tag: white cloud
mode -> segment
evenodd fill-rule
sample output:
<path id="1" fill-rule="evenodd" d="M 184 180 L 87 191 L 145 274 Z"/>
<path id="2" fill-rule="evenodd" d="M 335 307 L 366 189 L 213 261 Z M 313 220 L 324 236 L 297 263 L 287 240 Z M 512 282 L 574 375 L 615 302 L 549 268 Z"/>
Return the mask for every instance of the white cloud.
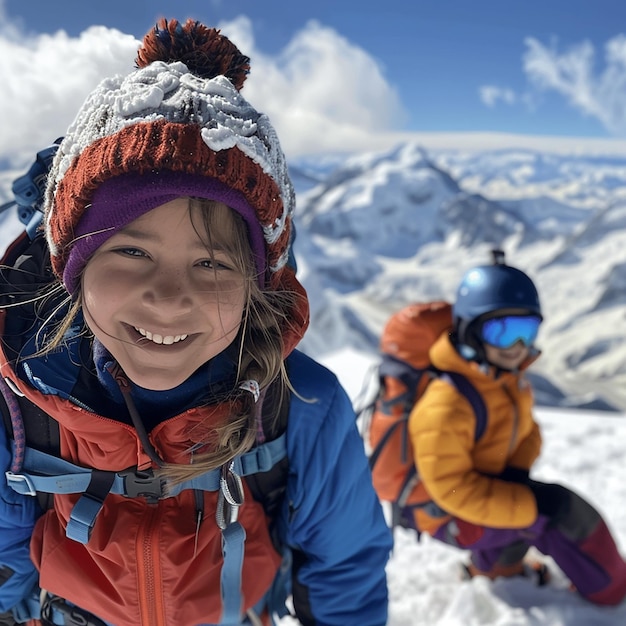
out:
<path id="1" fill-rule="evenodd" d="M 387 81 L 378 61 L 331 29 L 312 22 L 295 35 L 286 48 L 276 57 L 269 56 L 256 48 L 250 19 L 243 17 L 221 26 L 222 32 L 231 38 L 251 60 L 252 69 L 242 93 L 255 107 L 267 113 L 276 127 L 287 156 L 323 151 L 360 149 L 370 145 L 373 135 L 402 127 L 406 116 L 396 91 Z M 85 97 L 103 78 L 132 70 L 138 42 L 134 37 L 102 26 L 92 26 L 74 39 L 61 30 L 51 35 L 28 34 L 18 22 L 10 23 L 5 19 L 0 29 L 0 76 L 2 80 L 0 157 L 21 168 L 32 159 L 34 153 L 65 132 Z"/>
<path id="2" fill-rule="evenodd" d="M 378 62 L 362 49 L 351 43 L 332 29 L 313 21 L 297 33 L 278 57 L 271 57 L 256 49 L 250 19 L 243 17 L 231 23 L 220 25 L 222 32 L 230 37 L 244 53 L 251 57 L 251 72 L 242 93 L 258 108 L 268 114 L 276 128 L 286 153 L 292 155 L 323 150 L 348 150 L 371 144 L 371 134 L 401 129 L 407 117 L 395 88 L 388 83 Z"/>
<path id="3" fill-rule="evenodd" d="M 119 73 L 127 73 L 132 69 L 139 42 L 133 37 L 114 30 L 99 26 L 90 27 L 77 38 L 71 38 L 63 30 L 50 35 L 28 35 L 18 30 L 16 25 L 6 24 L 0 31 L 0 73 L 3 96 L 0 100 L 0 118 L 2 125 L 0 136 L 0 157 L 17 166 L 22 166 L 32 160 L 35 152 L 51 143 L 65 132 L 85 97 L 103 78 Z"/>
<path id="4" fill-rule="evenodd" d="M 559 55 L 554 46 L 549 48 L 532 37 L 525 40 L 527 49 L 523 57 L 523 68 L 530 82 L 540 90 L 546 91 L 551 90 L 560 94 L 573 106 L 584 114 L 598 119 L 611 134 L 622 136 L 626 135 L 626 35 L 620 34 L 605 43 L 605 67 L 600 73 L 594 73 L 595 48 L 588 40 Z"/>
<path id="5" fill-rule="evenodd" d="M 487 106 L 491 108 L 495 107 L 499 100 L 506 104 L 511 105 L 515 103 L 517 99 L 515 93 L 512 89 L 499 87 L 491 85 L 484 85 L 479 88 L 479 95 L 482 102 Z"/>

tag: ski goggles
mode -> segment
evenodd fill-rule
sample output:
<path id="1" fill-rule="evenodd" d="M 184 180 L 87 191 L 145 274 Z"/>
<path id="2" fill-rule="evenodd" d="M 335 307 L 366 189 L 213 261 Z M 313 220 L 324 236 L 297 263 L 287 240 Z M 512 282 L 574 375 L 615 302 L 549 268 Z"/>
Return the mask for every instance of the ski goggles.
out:
<path id="1" fill-rule="evenodd" d="M 481 332 L 481 336 L 484 342 L 497 348 L 504 349 L 510 348 L 519 341 L 523 342 L 527 346 L 532 345 L 537 336 L 541 318 L 535 315 L 527 316 L 519 316 L 509 315 L 486 320 L 482 325 Z"/>

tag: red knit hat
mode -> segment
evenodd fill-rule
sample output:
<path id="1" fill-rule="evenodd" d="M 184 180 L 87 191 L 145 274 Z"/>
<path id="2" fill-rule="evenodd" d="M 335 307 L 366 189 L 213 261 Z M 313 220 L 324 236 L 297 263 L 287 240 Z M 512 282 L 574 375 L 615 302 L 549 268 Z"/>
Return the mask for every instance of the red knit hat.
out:
<path id="1" fill-rule="evenodd" d="M 181 174 L 185 181 L 193 181 L 192 192 L 182 184 L 179 196 L 192 195 L 216 200 L 237 196 L 238 202 L 223 201 L 241 214 L 247 222 L 253 250 L 260 270 L 266 270 L 263 282 L 267 288 L 296 290 L 302 295 L 302 305 L 296 314 L 302 333 L 308 322 L 308 307 L 305 294 L 287 263 L 295 196 L 278 138 L 267 116 L 256 111 L 239 93 L 249 70 L 249 59 L 218 31 L 190 19 L 184 24 L 162 19 L 144 38 L 136 59 L 137 69 L 126 76 L 106 79 L 88 96 L 58 149 L 49 177 L 44 206 L 46 234 L 51 254 L 53 270 L 72 295 L 76 290 L 83 268 L 89 257 L 105 240 L 138 216 L 136 210 L 120 210 L 124 202 L 117 201 L 115 210 L 106 210 L 106 203 L 91 205 L 96 191 L 104 182 L 116 177 L 132 175 L 137 180 L 154 181 L 163 172 Z M 172 189 L 168 187 L 161 203 L 159 196 L 144 205 L 143 213 L 169 201 Z M 98 238 L 93 237 L 85 226 L 91 220 L 98 224 Z M 89 211 L 103 211 L 98 216 L 83 220 Z M 265 250 L 258 250 L 261 239 Z M 265 258 L 259 265 L 261 252 Z"/>

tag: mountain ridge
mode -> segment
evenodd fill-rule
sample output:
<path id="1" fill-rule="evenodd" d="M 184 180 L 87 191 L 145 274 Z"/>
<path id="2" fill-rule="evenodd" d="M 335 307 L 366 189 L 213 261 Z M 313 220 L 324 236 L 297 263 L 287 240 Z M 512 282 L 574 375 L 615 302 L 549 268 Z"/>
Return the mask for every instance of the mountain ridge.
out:
<path id="1" fill-rule="evenodd" d="M 626 401 L 626 356 L 623 338 L 623 306 L 626 300 L 626 267 L 619 255 L 626 245 L 626 158 L 529 154 L 519 150 L 486 152 L 474 159 L 457 151 L 431 153 L 416 144 L 403 144 L 389 151 L 349 156 L 318 176 L 319 184 L 298 191 L 297 238 L 295 248 L 302 280 L 312 300 L 312 322 L 302 346 L 317 357 L 346 345 L 374 355 L 377 351 L 377 339 L 389 314 L 412 301 L 451 298 L 463 272 L 471 266 L 489 262 L 492 247 L 504 248 L 508 262 L 528 272 L 537 284 L 546 318 L 538 342 L 544 353 L 532 372 L 539 401 L 547 405 L 623 411 Z"/>

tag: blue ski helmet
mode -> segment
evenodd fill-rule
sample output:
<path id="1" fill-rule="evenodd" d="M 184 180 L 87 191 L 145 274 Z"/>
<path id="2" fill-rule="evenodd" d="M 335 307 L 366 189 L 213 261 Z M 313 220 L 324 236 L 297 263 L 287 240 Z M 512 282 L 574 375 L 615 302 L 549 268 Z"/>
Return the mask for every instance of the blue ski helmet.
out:
<path id="1" fill-rule="evenodd" d="M 494 264 L 479 266 L 469 270 L 462 279 L 458 288 L 452 310 L 455 327 L 459 342 L 469 346 L 478 353 L 482 352 L 472 329 L 479 318 L 484 318 L 497 311 L 505 309 L 514 309 L 526 311 L 530 314 L 542 317 L 538 293 L 533 281 L 521 270 L 505 264 L 503 251 L 493 250 Z"/>

